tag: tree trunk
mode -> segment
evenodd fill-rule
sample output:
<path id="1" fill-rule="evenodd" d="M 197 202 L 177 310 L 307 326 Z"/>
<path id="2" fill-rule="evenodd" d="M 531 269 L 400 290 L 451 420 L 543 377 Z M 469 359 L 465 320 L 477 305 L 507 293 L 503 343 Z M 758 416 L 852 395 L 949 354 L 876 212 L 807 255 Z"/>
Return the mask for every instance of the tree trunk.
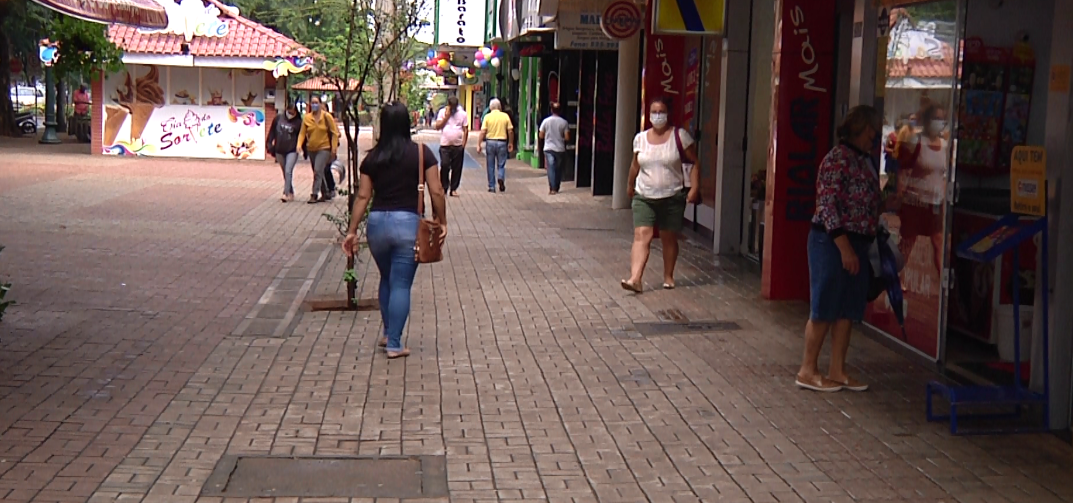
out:
<path id="1" fill-rule="evenodd" d="M 66 110 L 67 108 L 67 87 L 64 79 L 57 79 L 56 86 L 56 104 L 55 108 L 57 127 L 57 131 L 61 133 L 68 131 Z"/>
<path id="2" fill-rule="evenodd" d="M 14 108 L 10 98 L 10 92 L 0 92 L 0 136 L 17 136 L 21 134 L 15 123 L 14 114 Z M 11 89 L 10 56 L 10 44 L 6 34 L 0 34 L 0 89 Z M 2 26 L 7 13 L 5 9 L 0 8 L 0 26 Z"/>

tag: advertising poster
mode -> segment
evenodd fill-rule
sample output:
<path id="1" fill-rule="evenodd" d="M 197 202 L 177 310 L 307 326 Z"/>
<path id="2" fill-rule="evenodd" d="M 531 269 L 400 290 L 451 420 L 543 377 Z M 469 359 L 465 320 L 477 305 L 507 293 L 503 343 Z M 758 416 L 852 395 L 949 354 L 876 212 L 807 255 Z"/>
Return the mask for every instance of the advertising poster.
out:
<path id="1" fill-rule="evenodd" d="M 103 147 L 104 154 L 121 155 L 230 159 L 264 159 L 265 116 L 262 107 L 235 106 L 229 103 L 230 85 L 228 81 L 226 95 L 222 85 L 207 85 L 211 102 L 221 105 L 197 105 L 197 98 L 184 87 L 184 83 L 198 82 L 196 76 L 199 69 L 174 69 L 170 72 L 163 72 L 156 66 L 128 65 L 126 71 L 105 81 L 106 102 L 104 106 Z M 170 73 L 174 82 L 171 87 L 164 85 L 163 73 Z M 211 69 L 200 69 L 204 72 L 228 74 L 227 70 Z M 172 89 L 170 101 L 165 94 L 168 87 Z"/>

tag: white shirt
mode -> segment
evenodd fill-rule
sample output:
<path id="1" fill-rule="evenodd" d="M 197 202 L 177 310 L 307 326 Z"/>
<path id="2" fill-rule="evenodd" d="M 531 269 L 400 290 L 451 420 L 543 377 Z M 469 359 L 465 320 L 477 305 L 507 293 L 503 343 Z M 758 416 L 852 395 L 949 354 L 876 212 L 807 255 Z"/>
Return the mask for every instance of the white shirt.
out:
<path id="1" fill-rule="evenodd" d="M 916 160 L 918 177 L 907 180 L 907 202 L 923 205 L 937 205 L 942 204 L 945 198 L 946 186 L 946 175 L 949 156 L 948 149 L 948 142 L 940 137 L 940 148 L 936 150 L 929 146 L 930 140 L 925 140 L 921 145 L 921 135 L 916 135 L 908 141 L 910 152 L 919 147 L 919 155 Z"/>
<path id="2" fill-rule="evenodd" d="M 633 144 L 633 149 L 637 156 L 640 169 L 635 184 L 635 193 L 647 199 L 664 199 L 678 194 L 685 186 L 685 179 L 680 152 L 673 131 L 664 144 L 652 144 L 648 142 L 648 131 L 643 131 L 635 136 Z M 683 151 L 689 148 L 695 142 L 686 130 L 677 129 Z"/>

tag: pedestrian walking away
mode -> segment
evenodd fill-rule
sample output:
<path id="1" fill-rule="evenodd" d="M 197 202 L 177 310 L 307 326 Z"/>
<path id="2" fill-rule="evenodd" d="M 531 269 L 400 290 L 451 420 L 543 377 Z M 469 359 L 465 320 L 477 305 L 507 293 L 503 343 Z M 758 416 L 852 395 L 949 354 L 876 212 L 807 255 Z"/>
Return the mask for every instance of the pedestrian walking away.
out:
<path id="1" fill-rule="evenodd" d="M 457 97 L 452 96 L 448 98 L 447 106 L 441 110 L 434 124 L 434 128 L 441 131 L 440 146 L 440 176 L 441 184 L 445 190 L 449 190 L 451 196 L 456 197 L 461 181 L 466 142 L 469 134 L 468 115 L 466 111 L 459 106 L 459 101 Z"/>
<path id="2" fill-rule="evenodd" d="M 482 142 L 487 153 L 486 157 L 489 192 L 496 193 L 496 181 L 500 192 L 505 192 L 505 167 L 508 154 L 514 151 L 513 126 L 510 117 L 502 111 L 502 106 L 499 99 L 493 98 L 489 105 L 490 111 L 483 121 L 480 135 L 478 141 L 478 154 L 482 154 Z"/>
<path id="3" fill-rule="evenodd" d="M 322 110 L 322 104 L 319 97 L 313 96 L 310 101 L 309 106 L 310 112 L 304 116 L 298 139 L 298 146 L 309 158 L 313 164 L 314 178 L 309 204 L 325 201 L 330 201 L 334 196 L 325 177 L 330 176 L 327 168 L 335 159 L 339 143 L 338 127 L 331 115 Z"/>
<path id="4" fill-rule="evenodd" d="M 621 280 L 621 287 L 639 294 L 643 291 L 642 277 L 649 257 L 655 226 L 659 225 L 664 267 L 663 289 L 673 289 L 675 285 L 674 274 L 679 248 L 678 237 L 683 225 L 683 216 L 687 202 L 699 203 L 699 168 L 690 171 L 690 188 L 686 189 L 683 163 L 697 164 L 695 141 L 689 133 L 669 124 L 669 101 L 665 98 L 656 98 L 649 104 L 649 121 L 652 127 L 636 135 L 633 144 L 634 155 L 629 174 L 627 190 L 632 202 L 634 237 L 631 252 L 631 269 L 629 279 Z"/>
<path id="5" fill-rule="evenodd" d="M 349 256 L 356 254 L 358 243 L 357 228 L 369 212 L 366 233 L 369 249 L 380 273 L 379 300 L 383 326 L 383 335 L 379 342 L 390 359 L 408 356 L 410 352 L 401 342 L 402 333 L 410 312 L 411 290 L 418 265 L 415 250 L 419 222 L 422 217 L 418 209 L 419 194 L 423 190 L 428 193 L 432 202 L 433 216 L 440 226 L 440 239 L 441 246 L 447 235 L 446 204 L 434 155 L 430 148 L 411 140 L 410 115 L 405 105 L 394 101 L 383 108 L 380 119 L 380 138 L 360 165 L 359 188 L 352 209 L 353 217 L 342 247 Z M 413 190 L 419 185 L 422 169 L 425 173 L 427 188 Z"/>
<path id="6" fill-rule="evenodd" d="M 545 162 L 549 184 L 549 194 L 554 195 L 559 192 L 564 168 L 563 161 L 566 150 L 566 145 L 570 139 L 569 123 L 562 116 L 559 103 L 551 103 L 551 109 L 552 115 L 546 118 L 539 127 L 539 138 L 544 140 L 543 150 L 545 158 Z"/>
<path id="7" fill-rule="evenodd" d="M 868 254 L 878 228 L 882 200 L 879 174 L 870 152 L 878 148 L 882 127 L 881 113 L 869 106 L 858 106 L 851 110 L 837 130 L 840 143 L 827 154 L 818 168 L 816 188 L 816 208 L 807 242 L 810 288 L 810 316 L 806 325 L 804 355 L 795 383 L 798 387 L 821 392 L 833 392 L 842 390 L 865 391 L 869 386 L 846 375 L 845 363 L 853 323 L 863 321 L 872 274 Z M 832 334 L 832 348 L 829 372 L 825 378 L 818 370 L 818 357 L 829 330 Z"/>
<path id="8" fill-rule="evenodd" d="M 293 171 L 298 159 L 297 149 L 298 145 L 298 138 L 302 125 L 302 118 L 295 105 L 291 104 L 286 110 L 284 114 L 280 114 L 275 117 L 269 131 L 266 143 L 268 152 L 274 156 L 281 168 L 284 180 L 283 192 L 281 199 L 284 203 L 294 200 Z"/>

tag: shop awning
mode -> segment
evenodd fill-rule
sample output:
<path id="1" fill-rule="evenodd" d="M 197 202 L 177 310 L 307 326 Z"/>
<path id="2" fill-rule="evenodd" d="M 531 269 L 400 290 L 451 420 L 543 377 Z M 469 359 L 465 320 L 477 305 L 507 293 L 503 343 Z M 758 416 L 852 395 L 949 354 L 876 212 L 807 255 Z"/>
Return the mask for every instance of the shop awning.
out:
<path id="1" fill-rule="evenodd" d="M 952 78 L 923 78 L 907 77 L 905 78 L 896 78 L 888 79 L 886 85 L 886 89 L 948 89 L 954 86 Z"/>
<path id="2" fill-rule="evenodd" d="M 104 23 L 114 23 L 145 28 L 161 29 L 168 26 L 168 17 L 164 7 L 155 0 L 33 0 L 38 4 L 74 17 L 90 21 Z"/>

